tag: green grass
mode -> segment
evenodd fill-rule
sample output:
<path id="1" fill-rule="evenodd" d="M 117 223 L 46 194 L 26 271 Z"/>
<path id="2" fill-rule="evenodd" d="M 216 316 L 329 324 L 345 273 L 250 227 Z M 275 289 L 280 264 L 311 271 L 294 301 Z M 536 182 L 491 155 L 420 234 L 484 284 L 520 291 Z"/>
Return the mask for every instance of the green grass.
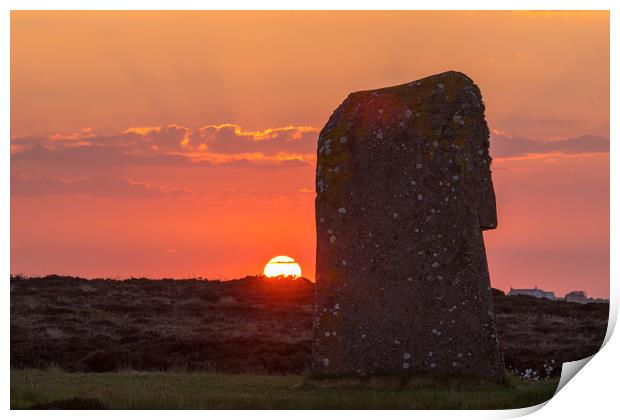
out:
<path id="1" fill-rule="evenodd" d="M 440 382 L 422 378 L 413 380 L 407 385 L 391 385 L 368 382 L 364 384 L 354 381 L 342 381 L 334 386 L 319 385 L 300 376 L 279 376 L 237 375 L 206 373 L 182 373 L 126 372 L 104 373 L 69 373 L 54 369 L 45 371 L 37 370 L 11 370 L 11 409 L 25 409 L 35 404 L 75 398 L 97 399 L 110 409 L 495 409 L 527 407 L 541 403 L 551 398 L 557 386 L 557 381 L 522 382 L 512 378 L 505 384 L 500 385 L 470 381 L 458 381 Z"/>

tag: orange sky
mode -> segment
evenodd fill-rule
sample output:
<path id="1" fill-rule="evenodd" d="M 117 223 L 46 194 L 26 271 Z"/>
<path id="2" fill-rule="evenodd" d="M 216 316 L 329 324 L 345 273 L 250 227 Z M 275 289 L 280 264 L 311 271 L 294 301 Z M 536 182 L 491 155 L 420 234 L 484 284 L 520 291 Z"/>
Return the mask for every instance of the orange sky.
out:
<path id="1" fill-rule="evenodd" d="M 485 99 L 490 127 L 500 228 L 485 233 L 493 286 L 501 288 L 540 286 L 560 293 L 581 288 L 596 296 L 609 295 L 609 13 L 598 12 L 13 12 L 11 16 L 11 272 L 31 274 L 57 273 L 90 276 L 195 276 L 230 278 L 260 272 L 267 259 L 280 254 L 295 256 L 307 276 L 314 278 L 314 166 L 317 132 L 349 92 L 403 83 L 450 69 L 466 72 L 478 83 Z"/>

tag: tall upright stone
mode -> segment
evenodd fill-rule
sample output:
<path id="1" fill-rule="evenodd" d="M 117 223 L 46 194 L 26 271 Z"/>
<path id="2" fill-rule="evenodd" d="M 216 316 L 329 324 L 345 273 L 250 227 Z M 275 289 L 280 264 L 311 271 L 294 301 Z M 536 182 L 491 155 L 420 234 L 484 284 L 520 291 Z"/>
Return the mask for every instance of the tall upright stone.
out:
<path id="1" fill-rule="evenodd" d="M 497 340 L 489 276 L 482 231 L 497 227 L 495 200 L 490 168 L 489 132 L 484 116 L 484 107 L 479 88 L 464 74 L 451 71 L 399 86 L 353 93 L 338 107 L 320 133 L 316 174 L 317 282 L 312 371 L 320 375 L 358 375 L 420 372 L 501 379 L 503 372 L 503 363 Z"/>

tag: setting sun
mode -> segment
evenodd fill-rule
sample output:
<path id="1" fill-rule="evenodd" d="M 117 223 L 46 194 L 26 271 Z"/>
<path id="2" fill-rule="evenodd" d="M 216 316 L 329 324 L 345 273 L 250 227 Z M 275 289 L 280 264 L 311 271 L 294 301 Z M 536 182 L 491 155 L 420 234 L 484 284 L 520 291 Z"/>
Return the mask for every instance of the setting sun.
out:
<path id="1" fill-rule="evenodd" d="M 268 277 L 289 276 L 300 277 L 302 273 L 300 265 L 292 258 L 285 256 L 276 256 L 270 260 L 265 266 L 264 271 L 264 275 Z"/>

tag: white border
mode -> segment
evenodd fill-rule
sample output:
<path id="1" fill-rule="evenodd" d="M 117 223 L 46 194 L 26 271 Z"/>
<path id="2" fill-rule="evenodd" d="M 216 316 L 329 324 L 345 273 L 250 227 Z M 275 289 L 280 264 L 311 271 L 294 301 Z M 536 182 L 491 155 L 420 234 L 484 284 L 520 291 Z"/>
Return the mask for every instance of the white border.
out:
<path id="1" fill-rule="evenodd" d="M 203 0 L 177 0 L 173 1 L 159 0 L 148 1 L 144 0 L 91 0 L 86 2 L 82 0 L 56 0 L 52 6 L 49 1 L 41 0 L 7 0 L 4 8 L 22 10 L 234 10 L 238 9 L 243 10 L 611 10 L 614 2 L 610 0 L 521 0 L 504 0 L 500 2 L 488 0 L 438 0 L 431 2 L 419 0 L 383 0 L 379 2 L 371 0 L 298 0 L 293 3 L 281 0 L 265 0 L 259 1 L 229 0 L 225 1 Z"/>
<path id="2" fill-rule="evenodd" d="M 289 2 L 272 0 L 251 3 L 241 0 L 228 0 L 224 2 L 189 0 L 166 1 L 162 0 L 141 1 L 93 0 L 63 0 L 52 3 L 41 0 L 8 0 L 1 3 L 0 24 L 0 77 L 2 89 L 0 112 L 0 127 L 2 134 L 2 151 L 0 155 L 0 196 L 2 200 L 0 224 L 0 271 L 7 284 L 10 273 L 10 209 L 9 204 L 10 155 L 9 151 L 10 123 L 10 10 L 103 10 L 107 9 L 124 10 L 197 10 L 201 9 L 222 10 L 242 9 L 291 10 L 323 9 L 328 10 L 374 9 L 379 10 L 452 10 L 480 9 L 485 10 L 611 10 L 611 115 L 616 115 L 618 94 L 617 76 L 619 69 L 617 64 L 618 26 L 619 20 L 617 2 L 601 0 L 580 1 L 554 0 L 507 0 L 500 2 L 479 0 L 425 1 L 383 0 L 379 2 L 366 0 L 348 1 L 321 0 Z M 536 411 L 537 418 L 607 418 L 616 411 L 617 405 L 614 387 L 620 365 L 616 356 L 620 354 L 618 340 L 610 338 L 617 319 L 618 307 L 618 265 L 614 257 L 618 257 L 618 223 L 611 218 L 611 279 L 610 292 L 611 304 L 610 323 L 604 349 L 592 359 L 579 375 L 579 379 L 570 382 L 549 402 L 544 410 L 537 411 L 541 406 L 526 409 L 495 411 L 394 411 L 381 413 L 408 419 L 412 416 L 420 418 L 501 418 L 521 416 Z M 4 407 L 7 411 L 10 405 L 9 364 L 9 342 L 10 294 L 6 285 L 3 289 L 5 306 L 2 315 L 2 326 L 5 345 L 0 348 L 4 359 L 2 388 Z M 619 176 L 616 139 L 617 119 L 611 117 L 611 214 L 617 214 L 619 210 L 617 185 Z M 250 415 L 259 419 L 278 418 L 289 420 L 291 416 L 312 420 L 319 414 L 311 411 L 287 411 L 267 412 L 211 412 L 206 415 Z M 84 414 L 77 412 L 47 412 L 48 416 L 65 419 Z M 205 412 L 181 412 L 186 417 L 204 418 Z M 14 417 L 30 417 L 38 414 L 34 412 L 10 412 Z M 89 412 L 89 416 L 100 418 L 110 415 L 105 412 Z M 150 412 L 150 416 L 162 418 L 169 414 L 161 412 Z M 355 416 L 373 416 L 378 413 L 366 412 L 356 412 Z M 340 416 L 340 412 L 320 413 L 332 417 Z M 122 417 L 135 415 L 130 412 L 116 412 Z"/>

